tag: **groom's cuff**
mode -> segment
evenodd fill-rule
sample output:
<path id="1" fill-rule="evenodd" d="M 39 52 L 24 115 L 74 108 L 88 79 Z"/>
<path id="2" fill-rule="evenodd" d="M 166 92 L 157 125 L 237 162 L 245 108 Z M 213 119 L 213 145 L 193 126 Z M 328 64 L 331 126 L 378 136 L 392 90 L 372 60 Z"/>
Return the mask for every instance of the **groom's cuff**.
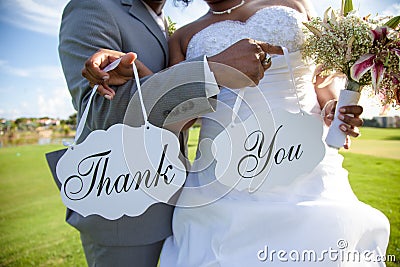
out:
<path id="1" fill-rule="evenodd" d="M 208 63 L 207 57 L 204 55 L 203 61 L 204 63 L 204 71 L 205 83 L 205 87 L 206 97 L 209 98 L 210 98 L 217 95 L 219 92 L 220 91 L 214 75 L 209 66 Z"/>

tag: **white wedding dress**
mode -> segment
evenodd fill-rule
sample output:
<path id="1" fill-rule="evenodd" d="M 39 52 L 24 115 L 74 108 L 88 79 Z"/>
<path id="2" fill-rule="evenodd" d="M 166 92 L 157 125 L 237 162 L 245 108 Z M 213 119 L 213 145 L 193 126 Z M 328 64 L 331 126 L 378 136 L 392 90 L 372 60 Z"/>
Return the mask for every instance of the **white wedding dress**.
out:
<path id="1" fill-rule="evenodd" d="M 188 176 L 186 187 L 182 193 L 174 214 L 173 223 L 173 236 L 166 240 L 161 256 L 160 267 L 205 267 L 224 266 L 228 267 L 279 266 L 385 266 L 384 262 L 376 260 L 377 256 L 385 254 L 389 236 L 389 222 L 381 212 L 359 201 L 354 194 L 349 184 L 346 170 L 342 168 L 342 157 L 336 149 L 325 147 L 325 155 L 321 162 L 311 172 L 300 175 L 282 185 L 277 184 L 270 187 L 261 186 L 256 192 L 251 193 L 234 189 L 227 193 L 225 186 L 215 182 L 215 163 L 212 159 L 211 142 L 231 121 L 231 111 L 236 99 L 236 91 L 222 89 L 218 97 L 217 111 L 203 118 L 200 136 L 200 147 L 193 167 L 195 171 Z M 319 117 L 320 110 L 312 83 L 313 67 L 303 64 L 299 50 L 304 37 L 301 28 L 301 22 L 305 19 L 303 15 L 290 8 L 275 6 L 261 9 L 245 22 L 225 21 L 212 24 L 195 35 L 188 44 L 187 57 L 192 58 L 203 54 L 212 55 L 218 53 L 242 38 L 253 38 L 289 48 L 289 59 L 295 79 L 296 93 L 293 87 L 290 72 L 284 56 L 274 57 L 271 68 L 267 71 L 259 86 L 259 90 L 246 88 L 243 102 L 239 111 L 239 117 L 244 120 L 250 113 L 269 109 L 273 114 L 283 109 L 289 112 L 298 113 L 299 109 Z M 260 98 L 260 93 L 264 96 L 268 103 Z M 280 177 L 271 177 L 267 179 L 280 179 Z"/>

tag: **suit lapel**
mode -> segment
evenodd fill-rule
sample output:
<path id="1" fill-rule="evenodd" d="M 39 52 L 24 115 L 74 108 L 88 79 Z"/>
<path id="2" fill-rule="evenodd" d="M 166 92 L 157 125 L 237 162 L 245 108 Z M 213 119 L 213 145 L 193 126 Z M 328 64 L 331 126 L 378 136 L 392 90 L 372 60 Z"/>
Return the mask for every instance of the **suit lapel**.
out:
<path id="1" fill-rule="evenodd" d="M 163 33 L 158 25 L 150 14 L 147 9 L 140 0 L 121 0 L 121 3 L 125 5 L 131 5 L 131 8 L 129 9 L 129 13 L 134 17 L 143 23 L 149 31 L 153 34 L 160 44 L 163 50 L 165 57 L 165 62 L 169 62 L 168 55 L 168 46 L 167 41 Z"/>

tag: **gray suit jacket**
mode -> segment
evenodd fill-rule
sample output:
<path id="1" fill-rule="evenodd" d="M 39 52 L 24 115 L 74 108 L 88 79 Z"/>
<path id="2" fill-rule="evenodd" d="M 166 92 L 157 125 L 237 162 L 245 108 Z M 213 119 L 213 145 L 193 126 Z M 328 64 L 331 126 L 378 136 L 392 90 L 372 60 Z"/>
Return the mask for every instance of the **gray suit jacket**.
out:
<path id="1" fill-rule="evenodd" d="M 88 83 L 81 75 L 84 62 L 100 48 L 110 49 L 125 52 L 136 52 L 140 60 L 154 72 L 158 72 L 166 68 L 168 64 L 168 53 L 167 42 L 162 32 L 140 0 L 71 0 L 64 10 L 60 31 L 59 50 L 60 59 L 72 98 L 72 102 L 80 117 L 87 103 L 91 90 Z M 143 85 L 142 87 L 150 122 L 158 126 L 163 125 L 167 118 L 172 122 L 183 119 L 189 119 L 214 110 L 212 105 L 206 97 L 204 84 L 196 81 L 204 81 L 204 71 L 202 62 L 197 62 L 189 68 L 179 67 L 170 69 L 148 79 L 149 86 Z M 125 216 L 115 221 L 108 220 L 96 215 L 84 217 L 72 211 L 67 211 L 67 222 L 100 244 L 111 246 L 125 246 L 149 244 L 164 239 L 171 234 L 171 225 L 173 206 L 158 203 L 150 207 L 143 215 L 136 217 Z M 135 93 L 136 88 L 133 80 L 115 89 L 117 93 L 111 102 L 96 94 L 92 103 L 85 129 L 82 135 L 83 139 L 94 129 L 106 129 L 116 123 L 122 123 L 129 104 L 129 115 L 125 121 L 131 125 L 140 125 L 143 121 Z M 176 84 L 173 77 L 179 77 L 180 86 L 164 88 L 166 76 L 172 84 Z M 189 83 L 181 82 L 182 77 L 189 77 Z M 134 94 L 133 101 L 129 102 Z"/>

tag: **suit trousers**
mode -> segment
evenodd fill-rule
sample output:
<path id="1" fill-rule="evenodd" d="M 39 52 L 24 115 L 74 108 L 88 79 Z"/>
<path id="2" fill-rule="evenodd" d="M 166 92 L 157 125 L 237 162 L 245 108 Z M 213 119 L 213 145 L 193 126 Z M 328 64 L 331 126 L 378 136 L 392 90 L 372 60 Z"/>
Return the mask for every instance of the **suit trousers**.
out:
<path id="1" fill-rule="evenodd" d="M 155 267 L 157 266 L 160 254 L 164 241 L 164 240 L 154 243 L 146 245 L 132 246 L 108 246 L 96 243 L 88 236 L 81 233 L 81 239 L 88 267 L 111 267 L 109 266 L 118 267 Z"/>

